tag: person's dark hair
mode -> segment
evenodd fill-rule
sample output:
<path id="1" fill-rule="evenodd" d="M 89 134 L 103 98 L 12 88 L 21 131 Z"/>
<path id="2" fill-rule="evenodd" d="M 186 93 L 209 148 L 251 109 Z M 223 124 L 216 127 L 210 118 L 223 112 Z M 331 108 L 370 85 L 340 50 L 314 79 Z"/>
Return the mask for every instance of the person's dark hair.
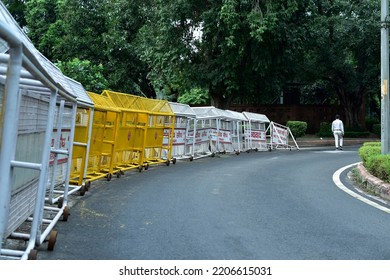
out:
<path id="1" fill-rule="evenodd" d="M 340 115 L 338 114 L 334 117 L 337 119 L 341 118 L 340 117 Z"/>

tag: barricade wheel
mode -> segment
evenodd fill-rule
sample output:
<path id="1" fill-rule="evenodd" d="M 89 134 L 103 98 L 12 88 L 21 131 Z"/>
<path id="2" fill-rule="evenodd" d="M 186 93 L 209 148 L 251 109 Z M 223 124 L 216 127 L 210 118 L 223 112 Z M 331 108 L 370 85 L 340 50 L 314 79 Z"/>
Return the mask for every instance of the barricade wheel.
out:
<path id="1" fill-rule="evenodd" d="M 190 156 L 189 160 L 190 158 L 190 161 L 192 161 L 194 160 L 193 156 Z"/>
<path id="2" fill-rule="evenodd" d="M 170 165 L 170 161 L 168 159 L 166 162 L 167 167 L 168 166 Z"/>
<path id="3" fill-rule="evenodd" d="M 106 175 L 107 181 L 111 181 L 112 178 L 112 174 L 110 173 Z"/>
<path id="4" fill-rule="evenodd" d="M 146 170 L 148 170 L 149 166 L 149 164 L 146 164 L 144 168 Z"/>
<path id="5" fill-rule="evenodd" d="M 87 189 L 87 188 L 84 184 L 82 187 L 81 185 L 80 192 L 80 196 L 84 196 Z"/>
<path id="6" fill-rule="evenodd" d="M 143 167 L 142 166 L 138 166 L 138 171 L 141 172 L 142 172 Z"/>
<path id="7" fill-rule="evenodd" d="M 58 208 L 62 208 L 64 199 L 65 198 L 61 197 L 58 199 L 57 206 Z"/>
<path id="8" fill-rule="evenodd" d="M 120 174 L 123 175 L 125 174 L 123 170 L 120 170 Z"/>
<path id="9" fill-rule="evenodd" d="M 248 153 L 250 153 L 250 150 L 245 151 Z"/>
<path id="10" fill-rule="evenodd" d="M 37 260 L 37 257 L 38 251 L 34 249 L 33 250 L 32 249 L 28 255 L 28 260 Z"/>
<path id="11" fill-rule="evenodd" d="M 236 151 L 236 155 L 239 155 L 241 153 L 238 151 Z"/>
<path id="12" fill-rule="evenodd" d="M 213 152 L 211 155 L 211 157 L 215 157 L 215 153 Z"/>
<path id="13" fill-rule="evenodd" d="M 62 220 L 66 222 L 67 221 L 70 214 L 69 209 L 69 208 L 67 205 L 64 209 L 62 217 Z"/>
<path id="14" fill-rule="evenodd" d="M 173 164 L 176 164 L 176 160 L 177 162 L 176 158 L 173 158 L 172 161 Z"/>
<path id="15" fill-rule="evenodd" d="M 50 251 L 53 251 L 56 241 L 58 233 L 57 231 L 53 230 L 52 230 L 50 234 L 50 236 L 48 242 L 48 248 L 46 248 Z"/>
<path id="16" fill-rule="evenodd" d="M 121 172 L 120 171 L 116 173 L 117 178 L 120 178 L 121 176 Z"/>
<path id="17" fill-rule="evenodd" d="M 258 152 L 258 148 L 255 148 L 255 152 Z"/>
<path id="18" fill-rule="evenodd" d="M 87 192 L 90 188 L 91 186 L 91 181 L 87 181 L 85 185 L 86 187 Z"/>

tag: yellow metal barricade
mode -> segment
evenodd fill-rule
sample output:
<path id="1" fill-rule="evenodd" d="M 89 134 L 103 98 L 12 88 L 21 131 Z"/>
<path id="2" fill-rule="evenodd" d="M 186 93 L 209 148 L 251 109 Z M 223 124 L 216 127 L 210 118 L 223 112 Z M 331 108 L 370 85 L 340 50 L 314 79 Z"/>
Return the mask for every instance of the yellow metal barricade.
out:
<path id="1" fill-rule="evenodd" d="M 114 156 L 116 141 L 115 142 L 120 114 L 121 112 L 109 98 L 95 93 L 87 92 L 94 103 L 94 112 L 91 137 L 90 142 L 90 148 L 88 160 L 87 181 L 93 181 L 105 177 L 109 180 L 111 180 L 113 174 L 117 172 L 114 167 Z"/>
<path id="2" fill-rule="evenodd" d="M 81 83 L 69 78 L 66 78 L 77 96 L 77 107 L 74 125 L 74 133 L 71 165 L 70 172 L 70 187 L 69 194 L 79 190 L 81 195 L 84 195 L 89 186 L 90 182 L 86 181 L 87 168 L 89 149 L 90 151 L 90 140 L 92 129 L 92 124 L 94 109 L 94 105 Z"/>
<path id="3" fill-rule="evenodd" d="M 145 98 L 141 98 L 145 109 L 147 110 L 148 114 L 146 133 L 144 140 L 144 164 L 151 164 L 166 163 L 168 166 L 172 158 L 172 148 L 174 131 L 175 115 L 168 101 L 151 99 Z"/>
<path id="4" fill-rule="evenodd" d="M 74 144 L 73 148 L 72 157 L 72 161 L 70 173 L 70 183 L 77 186 L 88 187 L 84 181 L 85 176 L 84 171 L 86 169 L 87 161 L 87 156 L 89 141 L 88 133 L 89 131 L 89 127 L 92 115 L 92 108 L 81 108 L 77 108 L 75 126 Z M 84 193 L 85 189 L 86 188 L 82 188 L 81 192 Z"/>
<path id="5" fill-rule="evenodd" d="M 144 142 L 146 125 L 148 112 L 144 108 L 143 102 L 141 97 L 133 95 L 111 91 L 105 90 L 102 95 L 109 98 L 121 111 L 120 118 L 116 140 L 114 163 L 114 168 L 122 173 L 127 170 L 134 169 L 141 171 L 144 164 L 143 156 L 144 150 Z M 117 173 L 118 178 L 121 173 Z"/>

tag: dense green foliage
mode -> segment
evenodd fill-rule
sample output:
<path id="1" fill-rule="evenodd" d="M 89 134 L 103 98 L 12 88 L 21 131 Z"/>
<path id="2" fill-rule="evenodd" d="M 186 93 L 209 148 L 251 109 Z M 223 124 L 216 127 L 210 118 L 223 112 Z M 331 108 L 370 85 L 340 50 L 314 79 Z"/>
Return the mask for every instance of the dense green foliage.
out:
<path id="1" fill-rule="evenodd" d="M 321 122 L 320 125 L 320 129 L 318 133 L 317 132 L 317 136 L 322 137 L 333 137 L 333 134 L 331 128 L 331 124 L 327 122 Z"/>
<path id="2" fill-rule="evenodd" d="M 30 0 L 18 1 L 4 0 L 4 2 L 39 50 L 53 62 L 61 61 L 63 66 L 76 60 L 90 62 L 88 70 L 97 69 L 98 75 L 67 73 L 76 79 L 83 76 L 87 90 L 92 90 L 96 76 L 104 77 L 108 84 L 102 83 L 109 89 L 152 97 L 161 96 L 174 101 L 179 99 L 185 102 L 209 102 L 217 107 L 225 108 L 232 103 L 265 104 L 273 102 L 288 85 L 301 85 L 302 91 L 301 100 L 343 105 L 346 113 L 345 126 L 354 128 L 359 127 L 359 120 L 366 100 L 372 111 L 378 113 L 379 88 L 380 16 L 380 0 L 337 0 L 331 1 L 301 0 L 153 0 Z M 192 96 L 198 92 L 201 96 Z"/>
<path id="3" fill-rule="evenodd" d="M 287 127 L 289 127 L 291 132 L 295 138 L 301 137 L 305 135 L 307 130 L 307 122 L 299 121 L 288 121 L 287 123 Z"/>
<path id="4" fill-rule="evenodd" d="M 360 157 L 362 160 L 364 166 L 367 167 L 367 163 L 370 157 L 378 155 L 382 154 L 381 153 L 381 149 L 380 142 L 367 142 L 361 147 L 360 147 L 358 152 Z"/>

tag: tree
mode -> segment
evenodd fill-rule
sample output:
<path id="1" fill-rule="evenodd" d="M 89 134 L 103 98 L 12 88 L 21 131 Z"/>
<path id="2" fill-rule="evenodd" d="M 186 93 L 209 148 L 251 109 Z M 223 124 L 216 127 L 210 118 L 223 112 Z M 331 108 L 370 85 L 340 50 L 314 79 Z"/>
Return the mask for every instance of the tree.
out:
<path id="1" fill-rule="evenodd" d="M 212 104 L 221 108 L 226 108 L 234 99 L 259 100 L 279 93 L 288 73 L 282 66 L 287 60 L 283 59 L 287 45 L 284 37 L 279 34 L 281 27 L 278 23 L 288 21 L 298 9 L 297 1 L 252 1 L 222 0 L 216 1 L 194 0 L 185 1 L 175 0 L 168 1 L 156 1 L 155 8 L 150 10 L 149 19 L 140 34 L 142 49 L 141 58 L 151 66 L 151 75 L 162 84 L 176 84 L 182 91 L 189 87 L 207 88 L 210 94 Z"/>
<path id="2" fill-rule="evenodd" d="M 307 20 L 305 27 L 308 32 L 307 41 L 308 43 L 304 58 L 301 65 L 303 70 L 300 78 L 309 83 L 325 81 L 337 96 L 340 103 L 345 109 L 346 117 L 346 127 L 361 127 L 361 119 L 366 97 L 373 89 L 378 88 L 379 92 L 379 79 L 380 35 L 378 21 L 380 17 L 380 1 L 364 0 L 355 1 L 339 0 L 336 1 L 309 1 L 306 14 Z"/>
<path id="3" fill-rule="evenodd" d="M 103 70 L 104 70 L 102 65 L 93 65 L 90 61 L 86 60 L 81 61 L 77 58 L 67 62 L 62 62 L 60 61 L 56 63 L 56 66 L 60 68 L 60 69 L 66 76 L 71 77 L 75 80 L 81 83 L 87 91 L 95 92 L 96 93 L 100 93 L 108 87 L 108 83 L 107 79 L 103 76 Z"/>

